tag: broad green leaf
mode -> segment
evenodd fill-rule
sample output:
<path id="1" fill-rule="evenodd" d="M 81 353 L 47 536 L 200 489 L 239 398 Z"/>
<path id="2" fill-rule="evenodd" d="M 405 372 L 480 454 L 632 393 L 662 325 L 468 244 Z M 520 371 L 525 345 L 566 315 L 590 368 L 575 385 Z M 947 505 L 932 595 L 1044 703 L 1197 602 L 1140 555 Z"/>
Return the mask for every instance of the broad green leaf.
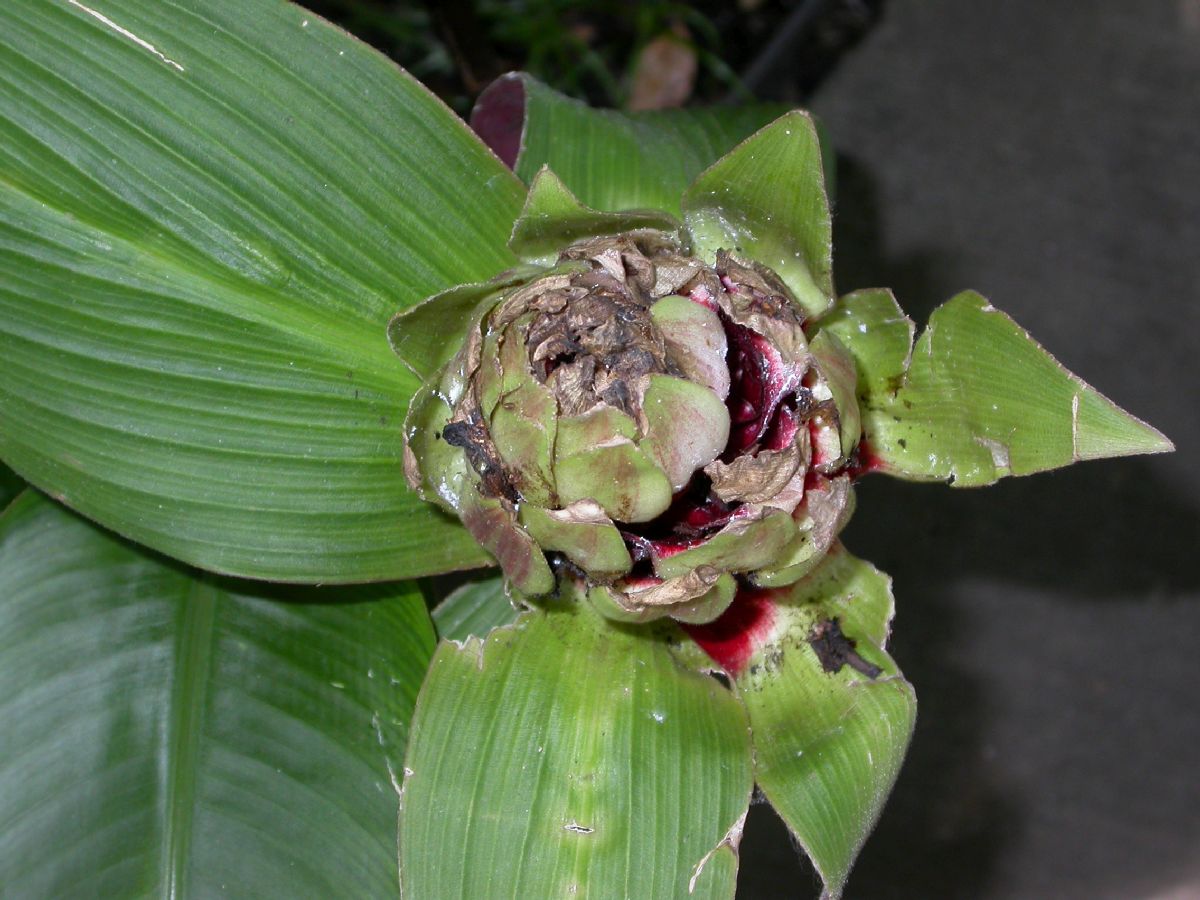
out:
<path id="1" fill-rule="evenodd" d="M 0 464 L 0 513 L 19 494 L 24 487 L 22 480 L 7 466 Z"/>
<path id="2" fill-rule="evenodd" d="M 986 485 L 1006 475 L 1025 475 L 1095 458 L 1170 451 L 1174 446 L 1159 432 L 1119 408 L 1058 363 L 1010 318 L 992 307 L 983 297 L 971 292 L 960 294 L 935 311 L 913 350 L 907 372 L 896 364 L 909 356 L 903 345 L 908 320 L 886 312 L 886 295 L 865 292 L 835 312 L 837 333 L 859 362 L 867 390 L 862 394 L 867 467 L 917 480 L 947 480 L 956 486 Z"/>
<path id="3" fill-rule="evenodd" d="M 831 897 L 839 896 L 853 861 L 876 821 L 898 773 L 915 723 L 915 695 L 884 650 L 893 604 L 889 578 L 836 545 L 814 573 L 790 588 L 772 592 L 769 635 L 749 658 L 733 683 L 750 713 L 758 785 L 810 857 Z M 832 621 L 852 642 L 863 672 L 845 663 L 837 671 L 819 658 L 812 641 Z"/>
<path id="4" fill-rule="evenodd" d="M 516 620 L 518 612 L 507 596 L 503 578 L 498 576 L 483 579 L 462 585 L 449 594 L 433 611 L 433 620 L 438 636 L 445 640 L 464 641 L 473 636 L 481 638 L 485 637 L 495 628 L 510 624 Z"/>
<path id="5" fill-rule="evenodd" d="M 774 104 L 632 113 L 592 109 L 523 74 L 513 74 L 498 80 L 480 97 L 471 124 L 488 138 L 491 131 L 489 108 L 506 107 L 501 117 L 518 122 L 512 153 L 517 174 L 527 183 L 547 164 L 583 203 L 595 209 L 615 211 L 650 208 L 680 216 L 680 196 L 693 178 L 738 142 L 788 110 L 786 106 Z M 497 148 L 503 158 L 510 154 Z"/>
<path id="6" fill-rule="evenodd" d="M 411 713 L 435 641 L 423 601 L 412 588 L 389 586 L 326 589 L 275 587 L 200 574 L 121 541 L 30 491 L 0 518 L 0 883 L 10 897 L 252 896 L 257 897 L 395 897 L 398 783 Z"/>
<path id="7" fill-rule="evenodd" d="M 387 347 L 386 324 L 394 312 L 455 284 L 485 280 L 516 262 L 504 244 L 524 196 L 520 184 L 436 98 L 386 59 L 309 12 L 274 0 L 98 0 L 94 3 L 12 0 L 0 5 L 0 447 L 0 456 L 33 484 L 126 536 L 208 569 L 280 580 L 347 581 L 403 577 L 485 562 L 486 557 L 456 523 L 421 504 L 405 488 L 401 471 L 401 420 L 416 383 Z"/>
<path id="8" fill-rule="evenodd" d="M 440 645 L 419 699 L 406 764 L 401 821 L 401 878 L 407 898 L 516 898 L 580 896 L 650 898 L 731 897 L 736 866 L 734 856 L 752 785 L 746 714 L 734 697 L 713 679 L 681 667 L 661 640 L 604 623 L 584 606 L 573 602 L 570 607 L 523 614 L 513 626 L 494 631 L 485 641 Z"/>
<path id="9" fill-rule="evenodd" d="M 813 121 L 807 113 L 796 111 L 786 114 L 748 138 L 700 174 L 684 194 L 682 205 L 685 222 L 692 235 L 695 252 L 712 263 L 717 250 L 724 249 L 773 269 L 789 287 L 805 313 L 812 318 L 821 315 L 833 302 L 832 269 L 832 227 L 823 174 L 821 145 Z"/>

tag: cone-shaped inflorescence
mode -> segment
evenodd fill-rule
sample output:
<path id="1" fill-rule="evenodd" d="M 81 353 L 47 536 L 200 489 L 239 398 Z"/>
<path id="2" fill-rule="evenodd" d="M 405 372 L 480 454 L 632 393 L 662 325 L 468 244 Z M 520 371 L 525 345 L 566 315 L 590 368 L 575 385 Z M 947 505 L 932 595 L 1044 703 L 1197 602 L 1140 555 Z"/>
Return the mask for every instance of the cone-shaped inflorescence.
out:
<path id="1" fill-rule="evenodd" d="M 731 603 L 739 576 L 765 586 L 791 583 L 811 571 L 850 513 L 850 468 L 860 435 L 853 362 L 831 334 L 807 340 L 801 308 L 775 273 L 720 251 L 713 267 L 688 256 L 665 233 L 647 230 L 577 241 L 561 253 L 557 265 L 522 282 L 457 289 L 456 300 L 478 295 L 468 332 L 457 351 L 415 397 L 406 424 L 406 475 L 416 491 L 459 515 L 469 531 L 496 557 L 515 589 L 528 596 L 549 593 L 557 584 L 552 566 L 566 566 L 587 579 L 591 601 L 612 618 L 640 621 L 666 615 L 688 622 L 710 621 Z"/>

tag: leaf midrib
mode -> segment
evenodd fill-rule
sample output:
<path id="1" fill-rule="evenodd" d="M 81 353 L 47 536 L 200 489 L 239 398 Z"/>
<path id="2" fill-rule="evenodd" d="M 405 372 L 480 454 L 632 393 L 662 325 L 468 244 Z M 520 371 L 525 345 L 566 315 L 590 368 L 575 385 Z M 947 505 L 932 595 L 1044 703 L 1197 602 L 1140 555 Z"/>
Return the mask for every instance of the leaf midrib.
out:
<path id="1" fill-rule="evenodd" d="M 218 590 L 205 580 L 189 580 L 183 594 L 177 625 L 173 687 L 167 717 L 166 739 L 161 751 L 165 754 L 161 884 L 164 896 L 174 899 L 188 895 L 187 877 L 195 822 L 202 740 L 207 718 L 214 653 L 217 605 L 220 597 Z"/>

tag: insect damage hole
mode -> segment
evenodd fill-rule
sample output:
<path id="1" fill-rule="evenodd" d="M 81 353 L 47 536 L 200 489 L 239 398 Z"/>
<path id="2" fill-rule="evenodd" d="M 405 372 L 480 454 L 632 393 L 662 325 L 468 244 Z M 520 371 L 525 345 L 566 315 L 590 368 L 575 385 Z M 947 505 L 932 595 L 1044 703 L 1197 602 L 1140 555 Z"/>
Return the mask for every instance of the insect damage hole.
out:
<path id="1" fill-rule="evenodd" d="M 856 652 L 856 642 L 843 633 L 836 617 L 816 623 L 807 641 L 815 652 L 824 671 L 833 675 L 847 665 L 871 679 L 877 678 L 883 672 L 882 668 L 867 661 Z"/>

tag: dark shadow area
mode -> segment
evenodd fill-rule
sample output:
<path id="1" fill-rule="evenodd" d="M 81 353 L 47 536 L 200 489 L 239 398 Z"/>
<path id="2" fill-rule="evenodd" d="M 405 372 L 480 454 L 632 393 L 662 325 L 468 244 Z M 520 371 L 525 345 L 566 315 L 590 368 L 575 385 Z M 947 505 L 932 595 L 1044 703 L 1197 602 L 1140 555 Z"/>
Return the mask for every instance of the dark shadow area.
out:
<path id="1" fill-rule="evenodd" d="M 851 548 L 899 578 L 909 576 L 916 583 L 941 591 L 966 577 L 1037 586 L 1081 602 L 1102 602 L 1136 593 L 1155 600 L 1181 596 L 1200 588 L 1200 569 L 1184 564 L 1200 551 L 1200 512 L 1172 485 L 1162 480 L 1152 462 L 1144 458 L 1089 462 L 1051 473 L 1004 480 L 983 491 L 902 482 L 881 476 L 870 476 L 858 484 L 859 511 L 843 538 Z"/>
<path id="2" fill-rule="evenodd" d="M 859 511 L 843 538 L 855 553 L 871 560 L 895 579 L 899 622 L 890 649 L 917 690 L 920 708 L 914 741 L 894 793 L 851 878 L 851 897 L 911 897 L 917 886 L 937 887 L 925 896 L 973 898 L 984 895 L 994 864 L 1020 832 L 1025 811 L 1003 780 L 1010 763 L 996 760 L 989 697 L 998 690 L 961 666 L 958 645 L 982 646 L 998 658 L 978 660 L 984 669 L 1037 665 L 1061 636 L 1045 633 L 1046 646 L 1033 649 L 976 639 L 977 617 L 970 614 L 972 586 L 981 581 L 1019 589 L 1022 584 L 1078 603 L 1127 603 L 1130 594 L 1146 596 L 1146 603 L 1186 596 L 1200 586 L 1200 572 L 1179 564 L 1200 550 L 1200 513 L 1157 477 L 1145 459 L 1090 463 L 1056 473 L 1000 482 L 985 493 L 872 478 L 859 485 Z M 1035 704 L 1044 709 L 1046 727 L 1029 733 L 1028 753 L 1045 753 L 1044 741 L 1067 742 L 1073 733 L 1054 722 L 1075 704 L 1088 704 L 1088 680 L 1080 670 L 1078 679 L 1048 690 Z M 1137 792 L 1137 803 L 1151 807 L 1166 801 L 1189 775 L 1187 764 Z M 1108 855 L 1112 868 L 1093 868 L 1088 882 L 1097 897 L 1116 879 L 1127 878 L 1130 869 L 1119 853 Z M 1096 773 L 1079 772 L 1076 803 L 1086 810 L 1106 788 Z M 1177 846 L 1163 845 L 1158 859 L 1142 859 L 1166 870 L 1180 863 Z M 1137 660 L 1085 660 L 1088 664 L 1122 667 Z M 1122 636 L 1113 633 L 1101 639 L 1119 649 Z M 1074 649 L 1066 649 L 1062 668 L 1069 670 Z M 1088 885 L 1080 884 L 1078 896 L 1088 896 Z"/>
<path id="3" fill-rule="evenodd" d="M 654 41 L 667 38 L 689 49 L 696 68 L 686 101 L 694 106 L 768 99 L 800 104 L 834 71 L 844 56 L 877 24 L 887 0 L 756 0 L 752 4 L 730 0 L 700 0 L 685 4 L 654 0 L 492 0 L 427 0 L 400 4 L 386 0 L 307 0 L 307 8 L 336 22 L 397 61 L 463 116 L 468 113 L 475 98 L 491 80 L 510 70 L 525 70 L 559 90 L 601 107 L 622 107 L 632 99 L 631 83 L 642 51 Z"/>
<path id="4" fill-rule="evenodd" d="M 953 600 L 953 571 L 940 558 L 955 542 L 954 534 L 946 534 L 940 522 L 934 527 L 906 522 L 906 505 L 889 494 L 885 491 L 861 490 L 856 521 L 869 522 L 862 535 L 852 522 L 846 538 L 850 549 L 896 577 L 902 623 L 889 648 L 917 692 L 919 708 L 915 734 L 893 793 L 850 878 L 847 897 L 894 898 L 930 897 L 969 898 L 981 896 L 999 856 L 1020 825 L 1018 811 L 1001 782 L 979 762 L 986 756 L 984 737 L 990 712 L 981 680 L 959 665 L 951 651 L 968 626 Z M 800 859 L 785 826 L 766 805 L 752 808 L 743 845 L 738 898 L 817 897 L 820 882 L 809 861 Z M 901 492 L 945 493 L 949 490 L 927 485 L 900 485 Z"/>
<path id="5" fill-rule="evenodd" d="M 1143 750 L 1127 734 L 1093 734 L 1099 712 L 1073 719 L 1072 707 L 1119 707 L 1127 701 L 1152 705 L 1151 722 L 1172 716 L 1170 698 L 1149 698 L 1138 678 L 1120 676 L 1126 666 L 1152 669 L 1163 661 L 1139 657 L 1140 640 L 1084 624 L 1095 646 L 1129 650 L 1126 658 L 1093 659 L 1075 645 L 1079 635 L 1044 634 L 1045 645 L 1031 648 L 976 634 L 982 617 L 971 601 L 981 581 L 1020 591 L 1029 587 L 1073 603 L 1123 606 L 1132 594 L 1145 597 L 1146 615 L 1167 621 L 1155 607 L 1193 594 L 1200 585 L 1200 572 L 1184 564 L 1200 551 L 1200 512 L 1156 476 L 1151 462 L 1135 459 L 1090 463 L 1060 472 L 1004 481 L 984 492 L 901 482 L 874 475 L 859 484 L 858 512 L 843 537 L 851 551 L 873 562 L 894 577 L 899 621 L 889 649 L 918 691 L 919 715 L 913 742 L 893 794 L 852 873 L 846 895 L 851 898 L 970 898 L 1007 895 L 988 890 L 1009 847 L 1023 836 L 1028 812 L 1008 775 L 1055 753 L 1067 753 L 1081 734 L 1097 745 L 1111 739 L 1111 748 L 1083 748 L 1094 755 L 1054 784 L 1069 817 L 1079 819 L 1079 843 L 1104 830 L 1095 820 L 1112 816 L 1107 791 L 1128 797 L 1121 815 L 1158 824 L 1172 819 L 1180 788 L 1195 795 L 1192 764 L 1179 754 L 1186 732 L 1170 740 L 1169 763 L 1152 778 L 1134 768 Z M 783 823 L 765 805 L 752 808 L 743 845 L 739 898 L 816 897 L 820 887 L 810 864 L 799 859 Z M 1045 669 L 1045 693 L 1025 701 L 1041 712 L 1038 721 L 1022 725 L 1029 732 L 1007 743 L 1030 755 L 1027 761 L 998 758 L 996 699 L 1006 688 L 979 676 L 980 669 L 1003 671 L 1008 667 Z M 1121 852 L 1092 851 L 1087 874 L 1065 897 L 1113 896 L 1113 885 L 1130 885 L 1135 877 Z M 1193 825 L 1165 840 L 1150 830 L 1138 861 L 1160 877 L 1188 863 L 1180 848 L 1200 838 Z M 1099 701 L 1093 697 L 1092 665 L 1117 669 L 1116 681 Z M 1080 621 L 1079 610 L 1046 615 L 1045 622 Z M 963 647 L 978 648 L 982 656 L 965 665 Z M 1063 660 L 1056 667 L 1054 643 L 1064 640 Z M 1024 623 L 1022 633 L 1037 633 L 1037 621 Z M 1118 771 L 1129 783 L 1122 787 L 1111 780 Z"/>
<path id="6" fill-rule="evenodd" d="M 962 288 L 967 279 L 961 275 L 954 255 L 938 247 L 929 247 L 901 256 L 889 252 L 884 226 L 883 211 L 878 181 L 865 164 L 839 148 L 836 165 L 836 198 L 833 205 L 834 284 L 840 294 L 867 288 L 890 288 L 906 312 L 921 327 L 936 307 Z"/>

